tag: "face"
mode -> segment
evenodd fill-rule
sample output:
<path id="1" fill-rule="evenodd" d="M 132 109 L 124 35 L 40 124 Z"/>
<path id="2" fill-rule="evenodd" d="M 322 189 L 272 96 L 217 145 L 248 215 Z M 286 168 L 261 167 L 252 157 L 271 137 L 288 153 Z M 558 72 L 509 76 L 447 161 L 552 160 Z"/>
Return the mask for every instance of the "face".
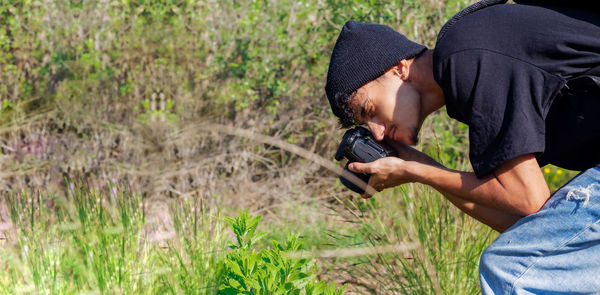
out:
<path id="1" fill-rule="evenodd" d="M 409 80 L 405 78 L 407 75 L 402 76 L 401 69 L 394 68 L 377 79 L 370 82 L 358 89 L 356 94 L 350 101 L 350 106 L 358 123 L 367 125 L 370 130 L 373 134 L 376 140 L 380 141 L 385 138 L 411 145 L 418 143 L 418 133 L 423 121 L 420 114 L 421 108 L 421 98 L 419 93 Z"/>

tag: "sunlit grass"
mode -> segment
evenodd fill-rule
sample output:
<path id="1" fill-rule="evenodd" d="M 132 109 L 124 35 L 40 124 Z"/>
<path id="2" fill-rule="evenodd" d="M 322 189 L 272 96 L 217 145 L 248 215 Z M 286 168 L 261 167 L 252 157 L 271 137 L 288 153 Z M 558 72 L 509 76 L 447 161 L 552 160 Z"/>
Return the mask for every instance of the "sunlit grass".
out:
<path id="1" fill-rule="evenodd" d="M 166 227 L 146 219 L 148 202 L 135 193 L 111 185 L 105 190 L 90 189 L 84 185 L 70 185 L 65 195 L 48 195 L 25 193 L 2 197 L 1 202 L 10 213 L 10 222 L 3 222 L 3 239 L 0 251 L 0 293 L 5 294 L 249 294 L 283 294 L 301 292 L 317 295 L 342 294 L 345 287 L 317 279 L 318 269 L 310 258 L 287 258 L 282 252 L 302 250 L 302 239 L 290 233 L 280 242 L 272 240 L 269 247 L 261 247 L 253 242 L 266 234 L 256 231 L 261 216 L 249 216 L 247 211 L 237 217 L 221 217 L 217 210 L 208 208 L 201 199 L 181 198 L 170 202 L 168 212 L 164 212 Z M 168 232 L 159 233 L 159 228 Z M 227 229 L 226 220 L 231 225 Z"/>
<path id="2" fill-rule="evenodd" d="M 183 200 L 176 201 L 171 209 L 174 234 L 165 245 L 151 242 L 148 237 L 154 233 L 146 223 L 145 208 L 148 204 L 137 194 L 126 190 L 116 189 L 103 192 L 73 185 L 70 193 L 63 195 L 49 195 L 25 193 L 2 197 L 2 203 L 9 207 L 11 226 L 4 234 L 6 238 L 0 250 L 0 290 L 6 294 L 30 293 L 47 294 L 70 294 L 90 292 L 117 294 L 208 293 L 215 293 L 218 287 L 219 263 L 227 238 L 225 229 L 219 217 L 207 211 L 201 204 Z"/>

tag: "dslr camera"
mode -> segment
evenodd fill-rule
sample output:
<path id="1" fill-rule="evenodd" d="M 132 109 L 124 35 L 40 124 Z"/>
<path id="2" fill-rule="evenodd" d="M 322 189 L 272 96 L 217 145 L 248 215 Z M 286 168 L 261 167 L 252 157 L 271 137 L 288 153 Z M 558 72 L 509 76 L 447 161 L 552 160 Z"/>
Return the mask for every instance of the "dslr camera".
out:
<path id="1" fill-rule="evenodd" d="M 382 142 L 377 142 L 373 137 L 371 133 L 368 129 L 359 126 L 346 131 L 343 137 L 339 147 L 335 155 L 335 159 L 340 161 L 345 157 L 348 161 L 344 169 L 349 172 L 355 175 L 367 183 L 369 182 L 370 174 L 352 172 L 348 169 L 348 165 L 353 162 L 363 162 L 361 163 L 371 162 L 381 158 L 392 156 L 397 156 L 395 150 Z M 353 191 L 362 194 L 366 191 L 365 190 L 342 176 L 340 176 L 341 183 Z"/>

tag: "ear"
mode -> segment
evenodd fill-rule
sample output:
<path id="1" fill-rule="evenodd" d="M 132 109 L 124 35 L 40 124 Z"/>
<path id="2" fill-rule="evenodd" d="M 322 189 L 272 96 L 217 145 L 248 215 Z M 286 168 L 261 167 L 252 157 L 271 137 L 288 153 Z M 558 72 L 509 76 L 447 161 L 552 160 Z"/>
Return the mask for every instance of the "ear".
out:
<path id="1" fill-rule="evenodd" d="M 400 78 L 405 81 L 406 81 L 409 79 L 410 75 L 410 63 L 405 58 L 398 63 L 397 67 L 399 74 Z"/>
<path id="2" fill-rule="evenodd" d="M 405 81 L 409 80 L 410 68 L 410 63 L 405 59 L 403 59 L 394 66 L 391 70 L 395 76 L 396 76 Z"/>

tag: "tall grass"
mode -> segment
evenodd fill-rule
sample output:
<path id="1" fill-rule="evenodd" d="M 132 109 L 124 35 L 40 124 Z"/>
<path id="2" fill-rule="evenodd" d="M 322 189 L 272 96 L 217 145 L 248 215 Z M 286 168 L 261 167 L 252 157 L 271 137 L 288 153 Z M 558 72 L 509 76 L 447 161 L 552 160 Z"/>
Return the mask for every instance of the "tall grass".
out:
<path id="1" fill-rule="evenodd" d="M 0 251 L 0 289 L 3 294 L 22 294 L 26 293 L 59 294 L 99 293 L 108 294 L 301 294 L 330 295 L 342 294 L 344 289 L 315 278 L 318 270 L 311 259 L 285 257 L 282 252 L 301 249 L 302 242 L 297 235 L 289 235 L 284 242 L 272 241 L 272 248 L 259 249 L 253 242 L 266 234 L 256 231 L 261 216 L 249 216 L 247 210 L 236 217 L 223 218 L 197 199 L 180 199 L 172 202 L 169 211 L 172 234 L 158 239 L 152 237 L 157 229 L 147 224 L 146 215 L 148 202 L 135 193 L 112 186 L 106 191 L 98 191 L 83 185 L 72 185 L 67 195 L 18 194 L 0 199 L 8 209 L 10 218 L 3 222 L 3 239 Z M 232 233 L 226 231 L 225 220 L 229 223 Z"/>
<path id="2" fill-rule="evenodd" d="M 186 200 L 180 200 L 173 204 L 171 211 L 175 233 L 166 247 L 149 241 L 152 230 L 146 223 L 146 203 L 138 194 L 115 187 L 108 194 L 81 186 L 73 186 L 71 192 L 64 195 L 49 195 L 25 193 L 2 197 L 2 202 L 10 210 L 10 221 L 6 221 L 10 226 L 4 235 L 0 252 L 1 259 L 0 288 L 4 294 L 35 293 L 46 294 L 72 294 L 84 292 L 95 292 L 117 294 L 136 294 L 181 293 L 215 293 L 218 288 L 219 267 L 222 263 L 219 258 L 228 238 L 220 218 L 204 208 Z"/>
<path id="3" fill-rule="evenodd" d="M 330 255 L 319 260 L 324 269 L 323 276 L 348 284 L 348 294 L 479 294 L 478 269 L 479 257 L 484 248 L 496 237 L 496 233 L 458 210 L 440 194 L 430 188 L 417 184 L 408 184 L 382 192 L 369 200 L 363 200 L 349 194 L 336 200 L 340 206 L 329 205 L 330 212 L 338 221 L 332 224 L 321 222 L 319 228 L 328 230 L 315 233 L 308 227 L 301 226 L 302 231 L 311 236 L 313 249 L 326 249 L 375 247 L 379 248 L 391 245 L 418 245 L 414 247 L 397 247 L 395 251 L 366 251 L 353 257 Z M 465 134 L 461 132 L 466 130 L 462 125 L 441 117 L 427 119 L 423 129 L 421 149 L 425 150 L 439 161 L 457 169 L 468 169 L 466 161 L 456 161 L 464 158 L 467 151 L 464 147 Z M 457 145 L 446 145 L 451 139 Z"/>

